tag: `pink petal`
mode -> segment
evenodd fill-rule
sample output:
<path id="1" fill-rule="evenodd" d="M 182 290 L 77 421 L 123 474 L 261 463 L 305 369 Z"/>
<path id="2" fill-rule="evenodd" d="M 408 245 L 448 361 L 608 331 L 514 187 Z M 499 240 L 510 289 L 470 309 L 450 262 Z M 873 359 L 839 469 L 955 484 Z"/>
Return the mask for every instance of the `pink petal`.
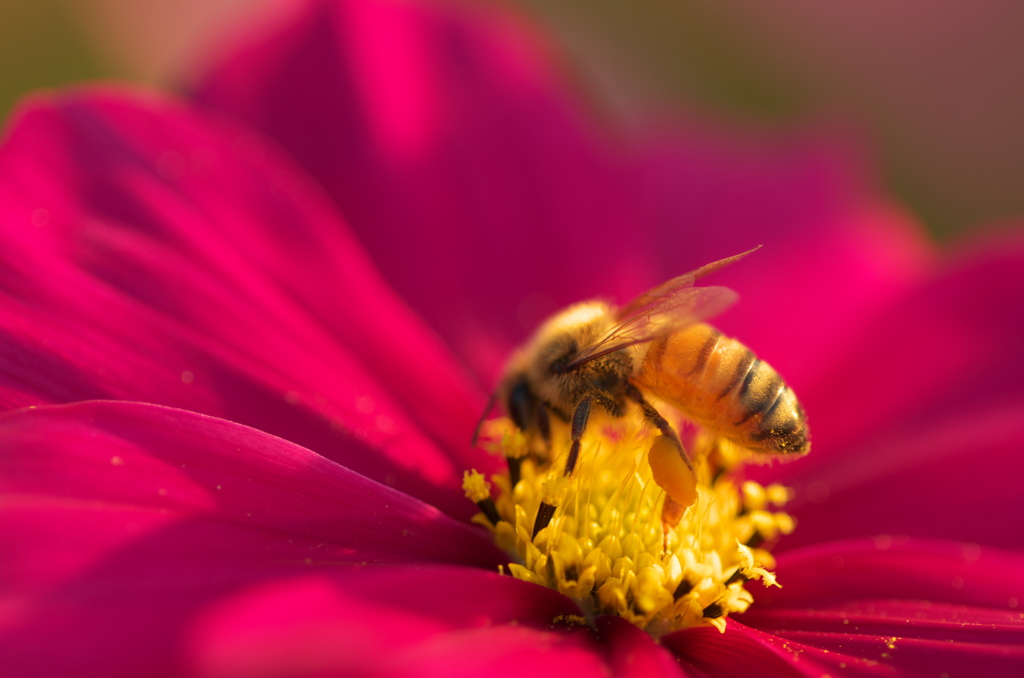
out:
<path id="1" fill-rule="evenodd" d="M 547 628 L 558 615 L 579 614 L 574 605 L 555 592 L 491 572 L 451 568 L 428 567 L 371 569 L 335 577 L 320 576 L 280 581 L 242 591 L 208 608 L 186 633 L 186 653 L 195 672 L 204 675 L 285 675 L 342 672 L 352 675 L 479 675 L 483 671 L 505 673 L 540 670 L 546 676 L 575 667 L 601 668 L 588 633 Z"/>
<path id="2" fill-rule="evenodd" d="M 1020 675 L 1024 668 L 1024 653 L 1019 638 L 1012 644 L 997 646 L 964 642 L 951 643 L 947 641 L 904 639 L 895 636 L 885 637 L 852 637 L 847 634 L 807 634 L 784 634 L 785 642 L 801 641 L 830 654 L 840 652 L 862 658 L 862 663 L 877 662 L 875 666 L 867 666 L 867 675 L 928 676 L 957 675 L 998 678 Z M 836 662 L 833 656 L 831 664 L 835 666 Z"/>
<path id="3" fill-rule="evenodd" d="M 620 131 L 599 127 L 554 74 L 536 38 L 509 16 L 492 8 L 349 0 L 318 2 L 241 43 L 198 87 L 197 98 L 254 124 L 284 146 L 329 190 L 383 271 L 401 293 L 486 378 L 491 379 L 514 344 L 556 308 L 588 297 L 617 295 L 621 300 L 673 275 L 764 242 L 767 246 L 751 262 L 738 290 L 751 296 L 735 326 L 774 362 L 805 380 L 806 354 L 834 342 L 876 299 L 904 287 L 930 259 L 919 233 L 901 217 L 849 187 L 861 182 L 837 170 L 834 154 L 799 142 L 771 148 L 702 139 L 703 127 L 684 138 L 677 130 L 636 143 Z M 784 330 L 799 327 L 800 338 Z"/>
<path id="4" fill-rule="evenodd" d="M 379 675 L 400 676 L 416 675 L 435 678 L 489 676 L 497 678 L 520 678 L 524 675 L 554 678 L 577 675 L 582 676 L 601 676 L 610 674 L 607 665 L 600 659 L 588 630 L 577 626 L 569 632 L 557 634 L 514 626 L 502 626 L 489 629 L 478 629 L 448 634 L 424 643 L 399 654 L 395 658 L 385 662 Z"/>
<path id="5" fill-rule="evenodd" d="M 605 644 L 612 675 L 656 676 L 677 677 L 692 676 L 701 674 L 684 669 L 677 658 L 660 645 L 647 633 L 621 617 L 603 616 L 596 619 L 596 629 Z"/>
<path id="6" fill-rule="evenodd" d="M 917 224 L 867 191 L 866 173 L 854 172 L 852 156 L 834 141 L 812 136 L 770 141 L 676 126 L 647 140 L 640 185 L 646 193 L 646 256 L 657 277 L 665 277 L 761 244 L 759 251 L 705 281 L 728 286 L 741 294 L 739 303 L 713 322 L 724 332 L 744 342 L 783 374 L 801 396 L 819 381 L 820 373 L 842 358 L 848 334 L 895 297 L 903 294 L 931 268 L 934 253 Z"/>
<path id="7" fill-rule="evenodd" d="M 722 634 L 712 627 L 695 628 L 670 634 L 661 639 L 662 645 L 679 655 L 685 664 L 690 665 L 709 678 L 743 678 L 754 675 L 766 678 L 820 678 L 824 676 L 894 676 L 899 674 L 889 667 L 840 650 L 829 652 L 771 635 L 730 620 L 726 632 Z"/>
<path id="8" fill-rule="evenodd" d="M 766 632 L 831 652 L 839 651 L 877 661 L 900 670 L 970 675 L 1009 675 L 1024 668 L 1024 615 L 1019 611 L 1024 599 L 1024 555 L 968 544 L 885 538 L 824 544 L 780 556 L 777 570 L 783 588 L 755 592 L 755 605 L 738 619 Z"/>
<path id="9" fill-rule="evenodd" d="M 1008 309 L 1024 306 L 1024 239 L 1014 235 L 980 246 L 852 336 L 843 362 L 822 373 L 817 387 L 803 391 L 815 445 L 806 460 L 757 473 L 760 478 L 781 480 L 795 489 L 796 501 L 789 506 L 801 524 L 794 536 L 781 542 L 784 548 L 830 539 L 887 533 L 959 539 L 1018 549 L 1024 537 L 1024 525 L 1002 518 L 1019 512 L 1019 478 L 1024 472 L 1024 458 L 1018 453 L 1024 443 L 1024 403 L 1018 393 L 1024 370 L 1013 357 L 1024 342 L 1024 322 Z"/>
<path id="10" fill-rule="evenodd" d="M 797 518 L 797 531 L 781 540 L 779 548 L 787 550 L 825 540 L 888 534 L 954 539 L 1019 550 L 1024 539 L 1024 524 L 1010 517 L 1020 513 L 1021 479 L 1024 475 L 1024 418 L 1024 399 L 1017 398 L 988 411 L 937 420 L 932 428 L 890 433 L 887 439 L 835 453 L 823 447 L 811 452 L 823 457 L 778 469 L 783 481 L 794 489 L 796 499 L 785 508 Z"/>
<path id="11" fill-rule="evenodd" d="M 329 205 L 298 171 L 253 134 L 205 114 L 148 95 L 96 90 L 37 100 L 21 111 L 0 153 L 0 212 L 8 226 L 0 235 L 0 259 L 5 295 L 0 306 L 0 328 L 8 356 L 0 380 L 0 397 L 6 407 L 108 397 L 168 404 L 235 420 L 296 441 L 376 479 L 393 483 L 463 517 L 473 512 L 457 486 L 462 468 L 482 462 L 468 444 L 483 398 L 468 383 L 432 334 L 410 313 L 381 280 Z"/>
<path id="12" fill-rule="evenodd" d="M 676 659 L 642 631 L 620 618 L 599 618 L 595 633 L 562 619 L 580 612 L 565 598 L 549 590 L 490 573 L 442 568 L 403 569 L 389 568 L 347 574 L 342 587 L 322 577 L 280 582 L 246 591 L 213 607 L 191 629 L 188 647 L 201 675 L 245 675 L 260 667 L 268 673 L 293 673 L 298 666 L 312 672 L 337 670 L 378 675 L 552 675 L 608 675 L 685 676 Z"/>
<path id="13" fill-rule="evenodd" d="M 822 402 L 814 422 L 816 439 L 829 446 L 863 447 L 865 441 L 888 436 L 894 426 L 904 431 L 914 428 L 928 428 L 949 419 L 999 406 L 1018 394 L 1024 368 L 1013 356 L 1024 341 L 1024 317 L 1011 311 L 1024 304 L 1024 235 L 1010 232 L 973 245 L 927 282 L 850 335 L 841 361 L 819 376 L 818 389 L 807 391 L 808 410 L 816 400 Z"/>
<path id="14" fill-rule="evenodd" d="M 493 570 L 503 559 L 483 531 L 457 522 L 417 500 L 366 479 L 296 445 L 241 425 L 173 409 L 125 402 L 92 402 L 15 411 L 0 417 L 0 538 L 5 546 L 0 557 L 0 627 L 3 666 L 45 666 L 55 672 L 71 668 L 149 674 L 150 667 L 173 671 L 181 628 L 215 600 L 243 588 L 282 577 L 325 575 L 339 579 L 370 563 L 454 563 Z"/>
<path id="15" fill-rule="evenodd" d="M 760 590 L 756 596 L 758 603 L 747 616 L 766 610 L 761 604 L 798 608 L 812 605 L 819 609 L 853 600 L 872 599 L 921 600 L 1010 611 L 1014 608 L 1013 597 L 1024 606 L 1024 554 L 957 542 L 887 537 L 870 539 L 829 542 L 778 555 L 778 571 L 783 587 Z M 1023 619 L 1018 611 L 1012 616 Z"/>
<path id="16" fill-rule="evenodd" d="M 289 22 L 279 21 L 232 52 L 198 89 L 199 100 L 249 121 L 287 149 L 329 190 L 388 279 L 472 364 L 493 372 L 512 345 L 550 309 L 593 294 L 596 270 L 603 271 L 603 291 L 617 288 L 619 252 L 589 234 L 605 232 L 607 225 L 627 223 L 617 187 L 623 180 L 622 171 L 602 158 L 592 130 L 582 126 L 548 72 L 537 38 L 506 10 L 480 5 L 446 6 L 423 3 L 316 0 L 302 5 Z"/>

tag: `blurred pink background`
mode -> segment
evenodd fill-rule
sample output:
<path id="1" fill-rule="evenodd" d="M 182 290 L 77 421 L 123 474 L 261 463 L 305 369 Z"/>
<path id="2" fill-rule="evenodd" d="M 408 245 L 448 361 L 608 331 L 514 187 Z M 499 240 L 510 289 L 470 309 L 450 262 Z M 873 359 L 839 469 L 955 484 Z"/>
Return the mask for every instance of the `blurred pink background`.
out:
<path id="1" fill-rule="evenodd" d="M 1014 0 L 860 0 L 856 3 L 799 0 L 519 0 L 524 9 L 553 30 L 591 100 L 606 113 L 628 118 L 654 111 L 671 110 L 769 134 L 803 127 L 837 129 L 857 140 L 885 190 L 916 213 L 941 238 L 1024 214 L 1024 4 Z M 0 102 L 4 115 L 24 92 L 90 78 L 122 78 L 173 85 L 176 75 L 194 68 L 225 31 L 239 30 L 263 7 L 298 0 L 6 0 L 0 6 Z"/>

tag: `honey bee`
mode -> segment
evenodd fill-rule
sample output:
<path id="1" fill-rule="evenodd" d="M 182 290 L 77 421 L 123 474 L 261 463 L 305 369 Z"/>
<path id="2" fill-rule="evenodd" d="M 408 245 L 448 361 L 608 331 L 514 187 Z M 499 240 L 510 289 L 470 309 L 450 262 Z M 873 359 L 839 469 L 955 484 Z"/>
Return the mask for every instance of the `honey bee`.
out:
<path id="1" fill-rule="evenodd" d="M 575 304 L 550 317 L 510 360 L 494 396 L 514 423 L 531 438 L 540 438 L 550 449 L 552 416 L 571 426 L 571 445 L 565 464 L 564 475 L 573 475 L 590 415 L 595 407 L 616 419 L 638 411 L 647 424 L 657 429 L 678 456 L 667 465 L 650 457 L 655 480 L 667 492 L 662 521 L 673 526 L 696 497 L 695 469 L 671 423 L 645 398 L 645 392 L 671 406 L 713 434 L 753 453 L 796 456 L 809 452 L 809 433 L 804 411 L 793 392 L 774 369 L 758 358 L 750 349 L 703 322 L 734 303 L 738 295 L 725 287 L 694 287 L 695 281 L 749 254 L 752 250 L 705 266 L 672 279 L 644 293 L 621 308 L 596 300 Z M 542 503 L 534 525 L 534 536 L 549 523 L 555 508 Z M 513 487 L 518 474 L 512 473 Z"/>

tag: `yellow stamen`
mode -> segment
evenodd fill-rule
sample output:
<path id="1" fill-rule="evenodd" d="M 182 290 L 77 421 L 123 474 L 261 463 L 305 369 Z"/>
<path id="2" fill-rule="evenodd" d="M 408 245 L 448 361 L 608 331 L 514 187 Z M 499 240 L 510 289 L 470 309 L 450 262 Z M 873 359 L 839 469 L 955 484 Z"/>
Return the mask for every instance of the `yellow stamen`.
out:
<path id="1" fill-rule="evenodd" d="M 496 542 L 511 554 L 510 575 L 560 591 L 578 602 L 588 620 L 597 614 L 617 614 L 655 635 L 693 626 L 712 625 L 724 632 L 726 616 L 746 610 L 754 599 L 745 586 L 753 579 L 778 587 L 773 572 L 774 560 L 764 545 L 793 530 L 793 518 L 770 507 L 783 505 L 790 498 L 785 487 L 737 481 L 736 454 L 713 439 L 699 439 L 691 454 L 698 478 L 696 487 L 660 487 L 654 480 L 662 466 L 680 463 L 677 452 L 642 431 L 601 430 L 599 425 L 588 429 L 573 476 L 562 475 L 569 442 L 566 431 L 555 430 L 551 448 L 564 451 L 551 460 L 540 459 L 510 421 L 489 422 L 498 453 L 517 460 L 519 480 L 512 488 L 507 471 L 490 478 L 500 494 L 492 498 L 499 521 L 477 520 L 493 531 Z M 661 511 L 668 492 L 686 499 L 688 494 L 697 499 L 674 527 L 663 524 Z M 490 487 L 479 473 L 466 473 L 464 488 L 472 501 L 491 500 Z M 549 511 L 550 520 L 538 521 L 538 512 Z M 723 472 L 722 464 L 736 464 Z"/>
<path id="2" fill-rule="evenodd" d="M 491 526 L 499 524 L 501 519 L 490 493 L 491 485 L 485 481 L 483 475 L 475 470 L 464 472 L 463 489 L 467 497 L 475 503 L 481 510 L 483 515 Z M 488 525 L 477 519 L 477 523 Z"/>
<path id="3" fill-rule="evenodd" d="M 464 472 L 462 487 L 468 499 L 476 503 L 489 498 L 491 485 L 485 479 L 483 475 L 474 469 L 474 470 Z"/>

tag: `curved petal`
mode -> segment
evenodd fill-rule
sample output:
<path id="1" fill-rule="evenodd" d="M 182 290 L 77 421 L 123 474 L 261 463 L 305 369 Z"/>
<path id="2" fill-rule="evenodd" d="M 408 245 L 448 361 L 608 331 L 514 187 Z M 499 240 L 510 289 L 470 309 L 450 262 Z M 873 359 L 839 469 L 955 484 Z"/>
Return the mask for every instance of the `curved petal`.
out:
<path id="1" fill-rule="evenodd" d="M 603 616 L 596 619 L 595 627 L 604 644 L 612 675 L 619 676 L 683 677 L 703 675 L 693 670 L 688 670 L 681 666 L 677 658 L 673 656 L 662 647 L 648 634 L 623 618 L 614 616 Z"/>
<path id="2" fill-rule="evenodd" d="M 820 374 L 843 356 L 848 334 L 885 305 L 904 294 L 932 267 L 935 253 L 918 224 L 870 193 L 867 172 L 856 172 L 850 153 L 834 140 L 812 135 L 781 140 L 752 139 L 738 134 L 713 134 L 697 125 L 689 130 L 678 124 L 645 140 L 640 186 L 643 190 L 649 266 L 660 277 L 761 244 L 763 249 L 716 274 L 707 283 L 729 286 L 740 294 L 740 302 L 714 323 L 724 332 L 738 338 L 780 371 L 801 396 L 819 382 Z"/>
<path id="3" fill-rule="evenodd" d="M 782 588 L 772 588 L 759 591 L 756 597 L 758 603 L 743 619 L 777 607 L 802 608 L 812 606 L 825 610 L 850 601 L 884 599 L 941 603 L 1012 612 L 1018 604 L 1024 605 L 1024 554 L 959 542 L 886 537 L 869 539 L 829 542 L 778 555 L 778 570 L 785 574 Z M 1024 619 L 1019 612 L 1013 612 L 1019 631 L 1024 632 Z"/>
<path id="4" fill-rule="evenodd" d="M 0 211 L 7 226 L 0 234 L 0 330 L 6 355 L 0 375 L 0 394 L 6 407 L 97 398 L 140 400 L 187 408 L 238 421 L 293 440 L 379 480 L 386 480 L 462 517 L 471 514 L 456 479 L 466 465 L 487 463 L 469 452 L 469 441 L 482 401 L 435 338 L 381 280 L 333 210 L 299 172 L 252 133 L 169 101 L 138 93 L 92 90 L 37 100 L 23 108 L 0 151 Z"/>
<path id="5" fill-rule="evenodd" d="M 606 278 L 602 290 L 614 289 L 620 254 L 592 235 L 626 222 L 627 212 L 619 199 L 623 173 L 602 156 L 593 130 L 582 126 L 547 71 L 539 40 L 507 12 L 492 5 L 443 5 L 424 3 L 316 0 L 302 4 L 294 16 L 243 42 L 198 86 L 198 100 L 247 120 L 290 151 L 337 201 L 381 269 L 399 292 L 473 365 L 490 373 L 504 360 L 511 345 L 553 308 L 594 294 L 597 271 Z"/>
<path id="6" fill-rule="evenodd" d="M 195 673 L 202 675 L 322 675 L 342 672 L 351 675 L 521 675 L 525 673 L 557 676 L 581 670 L 592 671 L 603 668 L 593 640 L 584 630 L 551 626 L 556 616 L 580 613 L 568 599 L 550 590 L 490 572 L 457 568 L 420 567 L 369 569 L 339 577 L 321 576 L 281 581 L 243 591 L 210 607 L 192 624 L 186 636 L 185 653 Z"/>
<path id="7" fill-rule="evenodd" d="M 666 635 L 661 640 L 663 645 L 680 656 L 683 661 L 710 678 L 742 678 L 753 675 L 769 678 L 819 678 L 832 675 L 853 676 L 898 676 L 892 668 L 841 650 L 831 652 L 785 639 L 747 627 L 730 619 L 724 634 L 711 627 L 694 628 Z"/>
<path id="8" fill-rule="evenodd" d="M 909 671 L 973 675 L 1010 675 L 1024 668 L 1024 583 L 1024 554 L 951 542 L 886 538 L 830 543 L 780 555 L 777 571 L 783 588 L 755 592 L 755 604 L 739 620 L 778 637 L 829 651 L 856 655 L 893 667 L 902 674 Z"/>
<path id="9" fill-rule="evenodd" d="M 890 433 L 888 439 L 830 456 L 822 449 L 822 459 L 780 470 L 793 472 L 781 479 L 794 490 L 795 500 L 785 508 L 797 518 L 797 530 L 779 543 L 779 551 L 828 540 L 884 534 L 953 539 L 1018 550 L 1024 538 L 1024 524 L 1008 518 L 1019 513 L 1021 493 L 1020 480 L 1024 475 L 1024 419 L 1024 399 L 1016 398 L 994 409 L 959 418 L 939 419 L 932 428 Z"/>
<path id="10" fill-rule="evenodd" d="M 587 630 L 576 627 L 565 633 L 557 634 L 509 625 L 487 629 L 475 629 L 452 633 L 411 648 L 385 663 L 379 675 L 399 676 L 412 675 L 444 678 L 451 676 L 466 678 L 483 675 L 499 678 L 519 678 L 524 674 L 555 678 L 563 678 L 567 675 L 608 675 L 608 668 L 596 651 L 594 640 Z"/>
<path id="11" fill-rule="evenodd" d="M 751 292 L 751 322 L 735 324 L 767 348 L 790 347 L 769 359 L 800 367 L 808 346 L 829 342 L 857 320 L 861 307 L 914 275 L 928 257 L 920 236 L 895 216 L 849 189 L 850 177 L 837 175 L 827 152 L 710 143 L 700 135 L 660 134 L 638 144 L 616 130 L 598 127 L 553 72 L 537 39 L 507 14 L 491 7 L 361 0 L 315 0 L 305 4 L 288 19 L 240 42 L 197 88 L 196 98 L 248 121 L 282 144 L 329 190 L 389 280 L 481 375 L 492 377 L 512 346 L 550 312 L 580 299 L 617 294 L 622 300 L 676 274 L 765 242 L 768 246 L 741 294 Z M 819 324 L 803 320 L 838 303 L 851 309 Z M 808 325 L 803 345 L 778 329 L 781 313 L 787 327 Z"/>
<path id="12" fill-rule="evenodd" d="M 785 548 L 831 539 L 886 533 L 957 539 L 1016 549 L 1024 538 L 1024 525 L 999 518 L 1019 512 L 1019 482 L 1024 466 L 1019 450 L 1024 442 L 1024 404 L 1018 390 L 1024 374 L 1015 353 L 1024 343 L 1024 322 L 1009 309 L 1024 306 L 1024 238 L 1010 235 L 980 246 L 855 334 L 842 363 L 823 373 L 818 389 L 807 391 L 805 402 L 814 437 L 813 453 L 798 463 L 757 471 L 756 477 L 781 481 L 795 488 L 795 501 L 786 507 L 798 518 L 798 530 L 781 544 Z"/>
<path id="13" fill-rule="evenodd" d="M 344 580 L 345 574 L 371 564 L 406 563 L 453 563 L 493 570 L 504 559 L 483 532 L 455 521 L 415 499 L 364 478 L 301 447 L 247 427 L 183 411 L 143 404 L 107 401 L 19 410 L 0 416 L 0 537 L 5 545 L 0 557 L 0 642 L 6 667 L 72 667 L 66 662 L 97 662 L 113 671 L 147 675 L 153 666 L 171 672 L 182 627 L 214 600 L 245 587 L 277 578 L 320 573 Z"/>
<path id="14" fill-rule="evenodd" d="M 815 388 L 805 392 L 809 412 L 816 401 L 821 403 L 814 413 L 815 440 L 837 451 L 839 447 L 859 449 L 889 436 L 893 429 L 908 430 L 933 427 L 937 423 L 999 406 L 1018 395 L 1024 369 L 1015 354 L 1024 341 L 1024 318 L 1012 311 L 1024 305 L 1024 237 L 1019 230 L 990 237 L 962 250 L 959 256 L 915 290 L 849 334 L 842 360 L 820 375 Z"/>

